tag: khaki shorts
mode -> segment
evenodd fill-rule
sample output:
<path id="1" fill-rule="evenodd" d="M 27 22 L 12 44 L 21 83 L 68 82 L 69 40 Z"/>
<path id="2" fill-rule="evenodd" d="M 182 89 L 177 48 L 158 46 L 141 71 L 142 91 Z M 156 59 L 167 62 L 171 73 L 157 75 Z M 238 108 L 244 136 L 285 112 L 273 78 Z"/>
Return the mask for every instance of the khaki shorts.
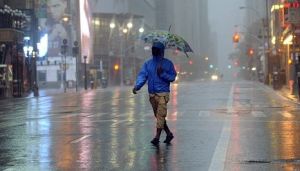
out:
<path id="1" fill-rule="evenodd" d="M 150 102 L 152 106 L 154 114 L 157 120 L 157 128 L 164 128 L 164 124 L 166 120 L 167 112 L 167 104 L 169 100 L 169 93 L 160 93 L 156 94 L 150 94 Z"/>

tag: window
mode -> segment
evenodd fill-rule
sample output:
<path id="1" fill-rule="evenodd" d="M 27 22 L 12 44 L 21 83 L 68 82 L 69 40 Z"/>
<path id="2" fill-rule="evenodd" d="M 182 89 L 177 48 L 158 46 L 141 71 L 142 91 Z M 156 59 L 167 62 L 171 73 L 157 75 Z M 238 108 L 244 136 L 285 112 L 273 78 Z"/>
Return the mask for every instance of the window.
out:
<path id="1" fill-rule="evenodd" d="M 46 71 L 44 70 L 40 70 L 42 71 L 38 71 L 38 81 L 42 81 L 40 82 L 46 81 Z"/>

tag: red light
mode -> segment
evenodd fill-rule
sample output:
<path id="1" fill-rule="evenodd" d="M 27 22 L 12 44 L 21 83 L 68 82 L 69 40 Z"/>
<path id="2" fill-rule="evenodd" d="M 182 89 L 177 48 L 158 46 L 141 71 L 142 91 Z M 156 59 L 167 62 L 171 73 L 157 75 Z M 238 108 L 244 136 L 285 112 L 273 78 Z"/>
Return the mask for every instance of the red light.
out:
<path id="1" fill-rule="evenodd" d="M 234 64 L 237 68 L 239 65 L 239 60 L 236 60 L 234 63 Z"/>
<path id="2" fill-rule="evenodd" d="M 192 65 L 193 63 L 192 59 L 191 61 L 190 59 L 189 64 Z"/>
<path id="3" fill-rule="evenodd" d="M 177 49 L 173 51 L 174 56 L 175 55 L 178 55 L 179 54 L 179 50 Z"/>
<path id="4" fill-rule="evenodd" d="M 253 56 L 254 55 L 254 51 L 251 47 L 249 50 L 248 48 L 248 54 L 249 56 Z"/>
<path id="5" fill-rule="evenodd" d="M 285 3 L 284 4 L 284 8 L 300 8 L 300 2 L 287 2 Z"/>

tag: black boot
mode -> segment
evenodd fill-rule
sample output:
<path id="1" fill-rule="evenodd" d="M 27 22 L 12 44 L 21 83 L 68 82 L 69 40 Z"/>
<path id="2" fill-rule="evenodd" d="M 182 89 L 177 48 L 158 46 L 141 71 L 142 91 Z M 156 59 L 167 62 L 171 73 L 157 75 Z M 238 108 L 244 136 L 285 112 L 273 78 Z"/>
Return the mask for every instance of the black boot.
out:
<path id="1" fill-rule="evenodd" d="M 172 134 L 170 130 L 167 125 L 166 120 L 164 123 L 164 130 L 168 136 L 169 135 Z"/>
<path id="2" fill-rule="evenodd" d="M 166 138 L 164 142 L 165 143 L 169 144 L 174 137 L 167 125 L 165 121 L 164 125 L 164 129 L 167 135 Z"/>
<path id="3" fill-rule="evenodd" d="M 159 141 L 162 130 L 161 128 L 157 128 L 156 134 L 155 138 L 151 141 L 152 144 L 157 146 L 159 143 Z"/>

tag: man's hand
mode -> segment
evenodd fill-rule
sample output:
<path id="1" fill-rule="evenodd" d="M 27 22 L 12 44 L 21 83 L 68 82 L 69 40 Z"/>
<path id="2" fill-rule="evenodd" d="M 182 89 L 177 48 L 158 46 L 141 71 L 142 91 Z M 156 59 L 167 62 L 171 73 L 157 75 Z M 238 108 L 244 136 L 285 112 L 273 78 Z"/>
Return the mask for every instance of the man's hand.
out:
<path id="1" fill-rule="evenodd" d="M 134 87 L 132 90 L 133 95 L 134 94 L 137 94 L 137 89 Z"/>
<path id="2" fill-rule="evenodd" d="M 157 75 L 160 76 L 163 72 L 163 68 L 160 66 L 158 66 L 157 71 Z"/>

